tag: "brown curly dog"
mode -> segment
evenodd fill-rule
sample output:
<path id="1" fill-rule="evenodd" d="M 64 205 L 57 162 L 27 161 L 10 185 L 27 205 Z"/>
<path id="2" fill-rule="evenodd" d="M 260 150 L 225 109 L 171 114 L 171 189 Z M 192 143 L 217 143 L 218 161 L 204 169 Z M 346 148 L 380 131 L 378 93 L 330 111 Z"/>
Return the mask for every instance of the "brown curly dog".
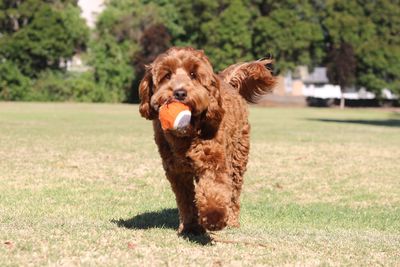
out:
<path id="1" fill-rule="evenodd" d="M 264 65 L 271 64 L 270 59 L 232 65 L 216 76 L 208 59 L 202 51 L 191 48 L 182 48 L 174 47 L 157 57 L 153 63 L 149 66 L 139 87 L 139 92 L 141 101 L 139 109 L 142 116 L 153 121 L 155 138 L 167 177 L 175 194 L 180 218 L 179 233 L 202 233 L 206 230 L 220 230 L 226 226 L 239 227 L 240 196 L 244 174 L 248 160 L 250 127 L 248 121 L 248 113 L 246 101 L 254 103 L 264 94 L 272 90 L 275 79 Z M 192 114 L 189 130 L 182 132 L 168 130 L 163 132 L 158 117 L 158 108 L 172 99 L 178 100 L 189 106 Z"/>

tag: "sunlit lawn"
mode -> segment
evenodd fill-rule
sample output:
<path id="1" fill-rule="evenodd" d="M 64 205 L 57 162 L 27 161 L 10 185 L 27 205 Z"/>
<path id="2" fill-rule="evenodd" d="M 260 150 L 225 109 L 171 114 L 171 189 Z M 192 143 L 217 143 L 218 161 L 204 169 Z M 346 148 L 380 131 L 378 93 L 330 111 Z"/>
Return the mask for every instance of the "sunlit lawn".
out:
<path id="1" fill-rule="evenodd" d="M 217 233 L 217 239 L 229 242 L 211 241 L 206 237 L 177 237 L 176 230 L 178 223 L 174 197 L 165 178 L 152 134 L 151 123 L 139 117 L 137 105 L 0 103 L 0 265 L 45 265 L 170 266 L 193 265 L 209 266 L 294 265 L 349 265 L 366 266 L 375 265 L 400 266 L 400 114 L 393 111 L 373 109 L 327 109 L 251 108 L 252 138 L 251 154 L 242 197 L 241 228 L 225 230 Z"/>

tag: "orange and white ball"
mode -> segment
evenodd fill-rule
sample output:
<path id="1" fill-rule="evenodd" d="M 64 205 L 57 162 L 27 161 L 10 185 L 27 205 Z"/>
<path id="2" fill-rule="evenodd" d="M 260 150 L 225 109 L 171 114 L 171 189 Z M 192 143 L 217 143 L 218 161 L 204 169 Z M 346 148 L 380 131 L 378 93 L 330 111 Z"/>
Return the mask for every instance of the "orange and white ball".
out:
<path id="1" fill-rule="evenodd" d="M 163 130 L 182 130 L 189 126 L 191 118 L 191 113 L 190 108 L 186 105 L 180 102 L 171 102 L 160 107 L 159 114 L 159 118 Z"/>

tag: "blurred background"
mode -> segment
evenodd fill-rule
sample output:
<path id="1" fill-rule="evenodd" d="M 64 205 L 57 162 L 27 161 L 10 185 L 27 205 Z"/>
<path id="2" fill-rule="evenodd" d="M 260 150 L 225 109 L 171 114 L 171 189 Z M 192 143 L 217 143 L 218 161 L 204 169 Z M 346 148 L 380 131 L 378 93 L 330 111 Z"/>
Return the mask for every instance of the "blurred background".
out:
<path id="1" fill-rule="evenodd" d="M 191 46 L 205 50 L 214 66 L 216 73 L 232 63 L 272 56 L 276 61 L 274 71 L 279 77 L 279 82 L 272 95 L 265 99 L 265 103 L 328 106 L 337 104 L 358 105 L 390 106 L 397 105 L 400 86 L 400 0 L 349 0 L 290 0 L 282 1 L 260 0 L 202 0 L 198 1 L 180 0 L 78 0 L 0 0 L 0 100 L 19 101 L 138 102 L 137 86 L 144 72 L 144 65 L 152 62 L 156 56 L 172 46 Z"/>

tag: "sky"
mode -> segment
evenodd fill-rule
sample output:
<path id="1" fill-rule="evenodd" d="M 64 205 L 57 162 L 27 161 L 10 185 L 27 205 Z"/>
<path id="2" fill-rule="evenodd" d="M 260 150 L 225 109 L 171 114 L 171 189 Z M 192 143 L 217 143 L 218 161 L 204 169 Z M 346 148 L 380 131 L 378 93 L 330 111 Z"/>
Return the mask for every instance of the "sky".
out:
<path id="1" fill-rule="evenodd" d="M 100 13 L 104 9 L 104 5 L 103 4 L 104 0 L 79 0 L 78 3 L 82 10 L 81 16 L 86 20 L 89 27 L 94 28 L 96 15 Z"/>

